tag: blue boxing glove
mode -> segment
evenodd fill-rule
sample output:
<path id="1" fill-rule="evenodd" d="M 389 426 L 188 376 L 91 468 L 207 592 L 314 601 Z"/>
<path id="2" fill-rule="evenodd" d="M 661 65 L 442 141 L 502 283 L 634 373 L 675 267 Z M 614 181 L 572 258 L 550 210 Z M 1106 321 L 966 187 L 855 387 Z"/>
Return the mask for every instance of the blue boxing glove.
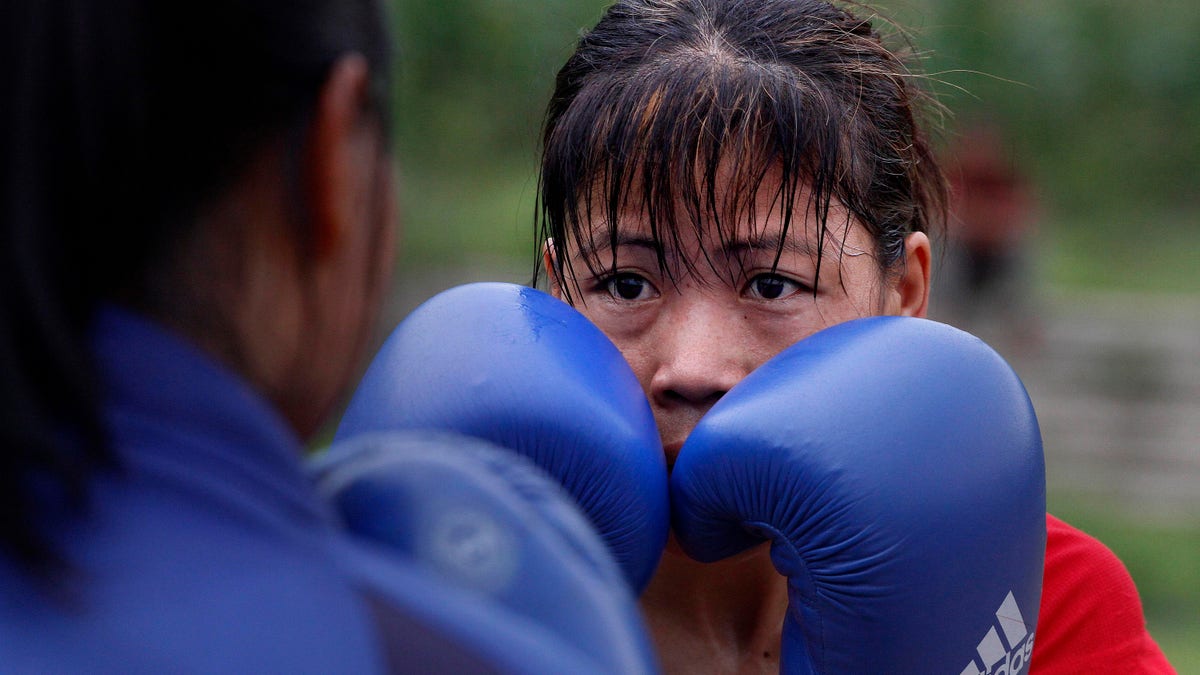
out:
<path id="1" fill-rule="evenodd" d="M 665 461 L 653 415 L 635 375 L 614 345 L 576 309 L 540 291 L 510 284 L 480 282 L 442 292 L 415 310 L 396 328 L 371 363 L 344 414 L 336 434 L 337 440 L 372 431 L 430 429 L 453 431 L 493 442 L 528 457 L 558 480 L 578 502 L 602 536 L 635 591 L 640 592 L 654 572 L 667 537 L 669 518 Z"/>
<path id="2" fill-rule="evenodd" d="M 716 561 L 769 539 L 773 564 L 788 580 L 789 605 L 783 631 L 782 672 L 795 673 L 941 672 L 946 673 L 1019 673 L 1028 666 L 1039 607 L 1046 532 L 1044 463 L 1037 421 L 1022 383 L 1002 359 L 974 336 L 922 318 L 877 317 L 836 325 L 797 343 L 750 374 L 713 406 L 684 443 L 670 477 L 673 524 L 683 550 L 700 561 Z"/>
<path id="3" fill-rule="evenodd" d="M 400 607 L 426 625 L 440 629 L 465 650 L 489 660 L 501 672 L 655 673 L 657 664 L 631 589 L 589 522 L 562 488 L 536 466 L 510 451 L 473 438 L 447 433 L 414 432 L 365 434 L 334 445 L 309 465 L 319 492 L 329 499 L 349 531 L 383 546 L 457 590 L 456 601 L 421 607 Z"/>

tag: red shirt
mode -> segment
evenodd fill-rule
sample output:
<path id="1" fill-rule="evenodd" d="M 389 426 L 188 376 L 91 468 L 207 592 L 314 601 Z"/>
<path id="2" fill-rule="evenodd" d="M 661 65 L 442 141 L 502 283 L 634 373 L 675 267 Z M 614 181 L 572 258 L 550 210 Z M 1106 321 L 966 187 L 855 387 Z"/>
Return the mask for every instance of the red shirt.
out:
<path id="1" fill-rule="evenodd" d="M 1116 555 L 1101 542 L 1052 516 L 1047 515 L 1048 536 L 1042 597 L 1030 672 L 1036 675 L 1091 673 L 1176 673 L 1147 631 L 1140 599 L 1131 576 Z"/>

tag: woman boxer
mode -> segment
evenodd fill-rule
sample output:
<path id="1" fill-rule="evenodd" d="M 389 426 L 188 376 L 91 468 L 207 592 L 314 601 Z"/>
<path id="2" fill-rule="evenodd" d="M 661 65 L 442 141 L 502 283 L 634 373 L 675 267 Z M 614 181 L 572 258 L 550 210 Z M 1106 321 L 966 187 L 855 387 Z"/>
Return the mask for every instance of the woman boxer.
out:
<path id="1" fill-rule="evenodd" d="M 838 5 L 809 0 L 620 0 L 581 41 L 559 73 L 546 118 L 540 187 L 540 234 L 545 243 L 544 267 L 552 291 L 571 302 L 611 338 L 632 365 L 652 405 L 670 466 L 698 421 L 735 384 L 785 347 L 824 328 L 861 316 L 926 315 L 931 266 L 930 235 L 941 229 L 947 193 L 920 117 L 933 105 L 899 53 L 887 48 L 871 22 Z M 667 672 L 768 672 L 777 670 L 782 626 L 787 609 L 786 580 L 775 571 L 766 546 L 715 564 L 696 563 L 672 545 L 641 600 Z M 1134 673 L 1136 667 L 1170 669 L 1145 629 L 1136 593 L 1124 568 L 1100 543 L 1048 516 L 1049 534 L 1041 621 L 1033 655 L 1034 672 L 1078 672 L 1098 667 Z M 1090 578 L 1104 585 L 1080 594 Z"/>

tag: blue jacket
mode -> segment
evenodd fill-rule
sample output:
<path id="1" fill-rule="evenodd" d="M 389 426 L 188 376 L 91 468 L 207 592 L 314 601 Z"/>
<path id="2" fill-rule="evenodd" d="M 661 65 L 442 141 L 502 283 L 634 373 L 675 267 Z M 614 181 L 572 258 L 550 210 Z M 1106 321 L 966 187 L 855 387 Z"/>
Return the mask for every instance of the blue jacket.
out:
<path id="1" fill-rule="evenodd" d="M 301 442 L 265 400 L 201 352 L 157 326 L 119 309 L 103 310 L 94 330 L 94 348 L 103 384 L 104 415 L 120 469 L 100 474 L 92 483 L 86 517 L 52 520 L 45 529 L 76 572 L 61 599 L 50 598 L 7 562 L 0 559 L 0 673 L 142 672 L 365 673 L 400 670 L 461 672 L 555 670 L 554 659 L 520 624 L 498 618 L 476 598 L 440 585 L 395 556 L 345 535 L 304 474 Z"/>

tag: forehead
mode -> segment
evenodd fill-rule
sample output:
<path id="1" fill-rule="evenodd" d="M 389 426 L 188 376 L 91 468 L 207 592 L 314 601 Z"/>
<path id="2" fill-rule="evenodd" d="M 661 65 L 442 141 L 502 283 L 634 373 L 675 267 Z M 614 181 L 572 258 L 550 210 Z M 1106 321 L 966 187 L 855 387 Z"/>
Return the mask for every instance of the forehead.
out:
<path id="1" fill-rule="evenodd" d="M 623 248 L 633 247 L 654 251 L 661 259 L 684 258 L 685 265 L 714 257 L 737 257 L 747 254 L 839 255 L 848 248 L 857 251 L 869 251 L 870 235 L 836 199 L 820 203 L 806 185 L 800 184 L 790 187 L 777 178 L 766 177 L 750 190 L 739 188 L 726 171 L 710 189 L 702 185 L 695 200 L 679 196 L 665 208 L 658 200 L 645 198 L 640 190 L 632 189 L 624 195 L 618 208 L 597 202 L 593 193 L 589 203 L 579 205 L 584 216 L 570 234 L 577 255 L 601 264 L 605 256 Z"/>

